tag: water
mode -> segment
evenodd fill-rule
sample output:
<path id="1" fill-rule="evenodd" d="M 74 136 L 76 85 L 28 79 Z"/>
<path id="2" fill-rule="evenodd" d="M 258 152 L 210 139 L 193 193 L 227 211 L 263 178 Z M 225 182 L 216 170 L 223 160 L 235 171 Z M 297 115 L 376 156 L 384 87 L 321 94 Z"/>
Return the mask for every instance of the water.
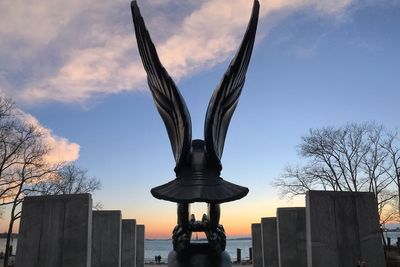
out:
<path id="1" fill-rule="evenodd" d="M 0 238 L 0 252 L 5 252 L 6 240 L 6 238 Z M 15 254 L 16 250 L 17 240 L 15 237 L 13 240 L 12 238 L 12 243 L 11 243 L 13 247 L 12 253 Z"/>
<path id="2" fill-rule="evenodd" d="M 147 262 L 154 261 L 154 256 L 159 255 L 162 257 L 162 261 L 166 262 L 168 254 L 172 249 L 172 240 L 145 240 L 145 261 Z M 242 260 L 249 259 L 249 247 L 251 247 L 251 239 L 247 239 L 245 240 L 227 240 L 227 245 L 226 250 L 230 255 L 232 260 L 236 260 L 236 249 L 239 248 L 241 249 Z M 0 238 L 0 252 L 5 252 L 6 239 L 4 238 Z M 17 238 L 14 238 L 12 243 L 13 247 L 13 254 L 15 254 L 17 242 Z"/>
<path id="3" fill-rule="evenodd" d="M 400 237 L 400 232 L 385 232 L 384 235 L 385 238 L 391 238 L 391 246 L 396 246 L 397 238 Z M 386 239 L 385 241 L 387 242 Z"/>
<path id="4" fill-rule="evenodd" d="M 169 253 L 172 249 L 172 240 L 145 240 L 145 261 L 148 262 L 154 261 L 154 256 L 159 255 L 162 257 L 162 261 L 166 262 Z M 251 239 L 245 239 L 243 240 L 227 240 L 227 244 L 226 249 L 230 256 L 232 261 L 236 260 L 236 253 L 237 248 L 241 249 L 242 260 L 249 260 L 249 248 L 252 247 Z M 385 238 L 390 236 L 392 246 L 395 246 L 397 241 L 397 237 L 400 237 L 400 232 L 388 232 L 384 234 Z M 0 238 L 0 252 L 4 252 L 5 250 L 6 239 Z M 15 254 L 17 242 L 16 237 L 13 241 L 13 253 Z"/>
<path id="5" fill-rule="evenodd" d="M 162 261 L 166 262 L 169 253 L 172 249 L 172 240 L 145 240 L 145 261 L 147 262 L 154 261 L 154 257 L 157 255 L 161 255 Z M 241 249 L 241 254 L 242 260 L 249 260 L 249 248 L 252 247 L 251 239 L 241 239 L 239 240 L 227 240 L 226 250 L 230 255 L 232 261 L 235 261 L 237 256 L 237 248 Z"/>

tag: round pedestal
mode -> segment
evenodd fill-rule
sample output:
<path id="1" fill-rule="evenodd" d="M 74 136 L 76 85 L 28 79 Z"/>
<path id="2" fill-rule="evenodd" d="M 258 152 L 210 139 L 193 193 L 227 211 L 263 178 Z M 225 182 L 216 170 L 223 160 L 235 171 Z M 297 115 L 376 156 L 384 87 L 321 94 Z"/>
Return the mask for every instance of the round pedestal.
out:
<path id="1" fill-rule="evenodd" d="M 168 267 L 228 267 L 232 267 L 232 263 L 229 255 L 225 250 L 221 253 L 216 253 L 211 250 L 206 244 L 192 244 L 188 250 L 185 254 L 178 254 L 174 250 L 169 253 L 168 258 Z"/>

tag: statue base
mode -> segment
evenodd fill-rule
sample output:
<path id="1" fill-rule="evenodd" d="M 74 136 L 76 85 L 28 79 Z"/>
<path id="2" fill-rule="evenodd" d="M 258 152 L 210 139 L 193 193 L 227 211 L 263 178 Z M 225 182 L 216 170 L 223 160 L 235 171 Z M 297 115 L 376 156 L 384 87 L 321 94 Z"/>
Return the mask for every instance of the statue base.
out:
<path id="1" fill-rule="evenodd" d="M 178 253 L 174 250 L 169 253 L 168 258 L 168 267 L 223 267 L 232 267 L 232 263 L 229 254 L 225 251 L 220 253 L 216 253 L 211 249 L 207 243 L 197 243 L 193 244 L 190 244 L 190 246 L 185 253 Z"/>

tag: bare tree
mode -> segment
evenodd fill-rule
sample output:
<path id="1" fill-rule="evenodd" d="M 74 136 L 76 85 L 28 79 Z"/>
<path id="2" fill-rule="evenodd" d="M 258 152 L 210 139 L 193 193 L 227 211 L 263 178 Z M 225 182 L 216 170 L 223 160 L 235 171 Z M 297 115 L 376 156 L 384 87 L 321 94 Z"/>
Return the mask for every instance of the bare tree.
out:
<path id="1" fill-rule="evenodd" d="M 14 129 L 14 136 L 18 144 L 18 153 L 14 154 L 14 159 L 7 170 L 8 170 L 6 179 L 9 185 L 3 192 L 2 201 L 1 206 L 7 205 L 11 205 L 10 219 L 6 244 L 4 266 L 8 266 L 8 259 L 10 252 L 10 241 L 15 221 L 20 218 L 20 209 L 19 207 L 22 202 L 24 197 L 32 192 L 32 187 L 36 184 L 48 178 L 58 167 L 47 164 L 45 157 L 49 150 L 44 144 L 42 138 L 42 133 L 34 126 L 19 121 Z"/>
<path id="2" fill-rule="evenodd" d="M 273 185 L 279 188 L 282 196 L 291 197 L 303 194 L 309 190 L 319 190 L 350 191 L 354 192 L 363 191 L 374 192 L 377 201 L 379 213 L 382 215 L 398 196 L 397 192 L 393 192 L 393 181 L 399 178 L 391 161 L 397 156 L 397 168 L 400 154 L 399 147 L 388 141 L 398 135 L 389 135 L 383 126 L 372 123 L 357 124 L 351 123 L 339 128 L 328 127 L 320 129 L 311 129 L 308 135 L 302 137 L 302 142 L 299 147 L 299 155 L 307 160 L 305 166 L 287 167 L 281 176 L 273 181 Z"/>
<path id="3" fill-rule="evenodd" d="M 400 141 L 399 136 L 397 131 L 388 134 L 388 137 L 383 145 L 384 149 L 386 149 L 387 153 L 388 153 L 389 163 L 386 167 L 386 173 L 392 180 L 396 186 L 397 196 L 397 202 L 398 218 L 400 218 L 400 198 L 399 200 L 400 192 Z"/>
<path id="4" fill-rule="evenodd" d="M 23 129 L 20 127 L 15 119 L 14 104 L 8 99 L 0 97 L 0 200 L 4 201 L 4 200 L 17 186 L 14 182 L 14 174 L 15 170 L 14 167 L 17 163 L 19 155 L 22 149 L 23 144 L 27 141 L 23 133 Z"/>
<path id="5" fill-rule="evenodd" d="M 81 169 L 72 164 L 62 165 L 49 165 L 44 161 L 44 157 L 48 152 L 46 148 L 40 144 L 40 140 L 34 139 L 36 143 L 32 144 L 28 147 L 29 152 L 25 154 L 25 158 L 18 172 L 19 181 L 19 185 L 18 189 L 13 196 L 12 200 L 4 204 L 11 204 L 11 216 L 8 233 L 8 236 L 11 236 L 13 226 L 15 221 L 20 218 L 21 210 L 18 210 L 18 206 L 22 203 L 25 196 L 36 195 L 59 195 L 83 193 L 90 193 L 100 189 L 101 187 L 100 181 L 94 177 L 89 177 L 86 170 Z M 102 203 L 96 203 L 93 209 L 102 209 Z M 6 254 L 9 252 L 10 242 L 8 237 L 6 247 Z"/>
<path id="6" fill-rule="evenodd" d="M 50 179 L 47 179 L 42 182 L 35 184 L 34 189 L 35 193 L 41 195 L 63 195 L 85 193 L 91 193 L 101 189 L 101 185 L 100 180 L 95 177 L 89 177 L 86 170 L 82 169 L 71 163 L 61 167 L 61 168 L 54 173 Z M 97 202 L 94 209 L 102 209 L 102 204 Z"/>
<path id="7" fill-rule="evenodd" d="M 46 180 L 43 182 L 36 185 L 34 190 L 39 194 L 44 195 L 60 195 L 69 194 L 86 193 L 90 193 L 101 189 L 101 184 L 99 180 L 95 177 L 89 177 L 86 170 L 79 168 L 73 164 L 67 164 L 60 168 L 51 178 Z"/>
<path id="8" fill-rule="evenodd" d="M 71 163 L 66 165 L 65 165 L 55 172 L 53 174 L 50 178 L 43 181 L 34 185 L 33 192 L 34 190 L 35 194 L 44 195 L 62 195 L 69 194 L 88 193 L 92 193 L 96 191 L 101 189 L 101 184 L 100 180 L 95 177 L 89 177 L 86 170 L 82 169 Z M 99 210 L 103 209 L 103 204 L 100 202 L 95 202 L 92 208 L 95 210 Z"/>
<path id="9" fill-rule="evenodd" d="M 13 114 L 14 108 L 14 104 L 11 99 L 10 99 L 3 97 L 0 96 L 0 119 L 2 119 L 2 120 L 7 117 L 9 117 Z"/>
<path id="10" fill-rule="evenodd" d="M 14 223 L 19 217 L 19 213 L 18 209 L 23 197 L 27 192 L 30 183 L 36 182 L 48 172 L 48 169 L 44 170 L 43 158 L 48 150 L 41 141 L 41 133 L 35 126 L 27 124 L 21 119 L 18 111 L 11 100 L 0 96 L 0 206 L 3 212 L 3 207 L 7 205 L 11 207 L 9 224 L 5 255 L 4 266 L 8 266 L 8 259 L 10 247 L 10 240 Z"/>
<path id="11" fill-rule="evenodd" d="M 15 222 L 20 218 L 21 210 L 21 204 L 25 196 L 33 195 L 52 194 L 62 194 L 85 193 L 92 192 L 101 188 L 100 181 L 93 177 L 88 177 L 87 172 L 78 168 L 70 164 L 65 166 L 65 163 L 51 164 L 45 159 L 51 149 L 45 145 L 44 138 L 44 133 L 36 126 L 26 122 L 21 116 L 11 100 L 4 98 L 0 96 L 0 209 L 6 206 L 10 207 L 10 217 L 5 252 L 4 266 L 8 266 L 11 236 Z M 101 203 L 98 203 L 96 207 L 101 208 Z"/>

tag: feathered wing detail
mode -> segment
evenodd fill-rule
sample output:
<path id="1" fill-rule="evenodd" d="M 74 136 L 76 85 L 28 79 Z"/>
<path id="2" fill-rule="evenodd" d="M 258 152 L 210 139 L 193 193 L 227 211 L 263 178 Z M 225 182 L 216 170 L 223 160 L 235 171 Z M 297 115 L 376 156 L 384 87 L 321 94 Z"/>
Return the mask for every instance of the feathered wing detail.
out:
<path id="1" fill-rule="evenodd" d="M 205 122 L 205 140 L 208 153 L 217 160 L 220 160 L 223 152 L 224 144 L 227 131 L 231 118 L 236 107 L 245 81 L 246 72 L 249 64 L 255 38 L 258 20 L 259 8 L 259 4 L 258 0 L 254 0 L 254 2 L 251 17 L 240 47 L 236 55 L 231 62 L 221 82 L 214 92 L 211 99 L 207 110 Z"/>
<path id="2" fill-rule="evenodd" d="M 165 124 L 172 148 L 176 163 L 178 165 L 190 149 L 191 141 L 191 119 L 186 105 L 174 82 L 160 62 L 155 47 L 147 30 L 136 1 L 131 1 L 131 7 L 132 15 L 139 52 L 147 75 L 148 84 L 157 108 Z"/>

